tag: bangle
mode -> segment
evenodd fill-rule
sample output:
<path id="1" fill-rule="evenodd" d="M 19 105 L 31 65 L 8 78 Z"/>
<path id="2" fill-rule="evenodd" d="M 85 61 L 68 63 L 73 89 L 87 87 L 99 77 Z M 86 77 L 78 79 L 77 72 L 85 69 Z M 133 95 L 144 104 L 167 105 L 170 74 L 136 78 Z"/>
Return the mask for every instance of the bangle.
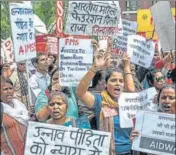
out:
<path id="1" fill-rule="evenodd" d="M 96 73 L 96 71 L 91 68 L 90 67 L 90 71 L 93 71 L 91 72 Z"/>
<path id="2" fill-rule="evenodd" d="M 131 72 L 127 72 L 126 74 L 125 72 L 125 77 L 127 74 L 131 74 L 132 76 L 132 73 Z"/>
<path id="3" fill-rule="evenodd" d="M 87 84 L 90 84 L 90 82 L 87 82 L 86 78 L 85 80 L 85 76 L 82 80 Z"/>

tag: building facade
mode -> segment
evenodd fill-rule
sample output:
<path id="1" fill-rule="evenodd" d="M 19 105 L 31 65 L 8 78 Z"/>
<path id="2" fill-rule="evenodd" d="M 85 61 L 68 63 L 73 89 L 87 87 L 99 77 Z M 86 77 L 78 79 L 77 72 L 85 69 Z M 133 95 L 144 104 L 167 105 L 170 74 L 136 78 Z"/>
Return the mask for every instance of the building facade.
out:
<path id="1" fill-rule="evenodd" d="M 155 1 L 157 0 L 119 0 L 119 3 L 121 8 L 122 14 L 122 18 L 127 19 L 132 21 L 136 21 L 137 19 L 137 10 L 140 9 L 149 9 L 151 6 L 161 0 Z M 176 1 L 174 0 L 170 0 L 171 4 L 171 7 L 174 8 L 175 8 Z"/>

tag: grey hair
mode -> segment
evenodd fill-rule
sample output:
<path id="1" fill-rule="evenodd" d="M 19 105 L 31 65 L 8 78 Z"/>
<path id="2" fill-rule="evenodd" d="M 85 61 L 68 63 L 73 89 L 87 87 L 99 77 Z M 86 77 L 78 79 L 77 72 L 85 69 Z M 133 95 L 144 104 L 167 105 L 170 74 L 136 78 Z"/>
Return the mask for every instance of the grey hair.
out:
<path id="1" fill-rule="evenodd" d="M 170 85 L 166 84 L 168 85 L 164 85 L 160 90 L 158 94 L 157 101 L 158 101 L 158 105 L 159 105 L 159 101 L 162 90 L 165 89 L 170 88 L 175 90 L 176 86 L 175 84 Z"/>
<path id="2" fill-rule="evenodd" d="M 49 95 L 48 100 L 48 104 L 52 99 L 52 98 L 56 96 L 60 96 L 63 100 L 65 104 L 66 103 L 68 106 L 68 99 L 66 95 L 64 93 L 60 92 L 53 92 Z"/>

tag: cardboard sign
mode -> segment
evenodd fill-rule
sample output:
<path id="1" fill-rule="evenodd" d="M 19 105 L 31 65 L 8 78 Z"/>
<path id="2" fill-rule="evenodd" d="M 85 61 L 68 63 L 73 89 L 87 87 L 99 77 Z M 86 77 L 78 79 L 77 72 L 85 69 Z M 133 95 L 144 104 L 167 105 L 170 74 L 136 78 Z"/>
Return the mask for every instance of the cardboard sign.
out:
<path id="1" fill-rule="evenodd" d="M 13 41 L 14 45 L 14 49 L 15 61 L 18 62 L 23 61 L 29 59 L 35 58 L 36 56 L 35 38 L 34 29 L 33 13 L 32 6 L 30 3 L 10 3 L 10 16 L 12 32 Z"/>
<path id="2" fill-rule="evenodd" d="M 140 136 L 134 139 L 132 147 L 133 150 L 149 153 L 159 155 L 175 155 L 176 146 L 175 145 L 175 115 L 173 114 L 159 113 L 147 112 L 141 111 L 136 114 L 136 121 L 135 130 L 139 132 L 140 134 Z"/>
<path id="3" fill-rule="evenodd" d="M 107 132 L 103 132 L 85 129 L 82 129 L 57 125 L 43 123 L 33 122 L 29 122 L 25 146 L 25 151 L 24 155 L 40 155 L 38 154 L 47 155 L 53 155 L 51 154 L 60 155 L 74 155 L 72 154 L 79 155 L 85 155 L 98 154 L 105 155 L 109 154 L 110 141 L 111 137 L 111 133 Z"/>
<path id="4" fill-rule="evenodd" d="M 2 54 L 3 56 L 2 57 L 4 58 L 4 62 L 9 63 L 13 63 L 14 61 L 14 50 L 13 43 L 11 39 L 12 38 L 8 38 L 2 42 L 2 47 L 3 49 Z"/>
<path id="5" fill-rule="evenodd" d="M 63 38 L 59 40 L 59 56 L 60 62 L 59 60 L 60 74 L 60 78 L 59 78 L 61 86 L 77 86 L 84 75 L 85 75 L 92 65 L 93 61 L 93 48 L 91 45 L 91 39 L 85 39 L 67 38 Z"/>
<path id="6" fill-rule="evenodd" d="M 75 35 L 87 35 L 106 36 L 113 35 L 118 33 L 118 26 L 120 15 L 120 9 L 119 5 L 113 5 L 107 2 L 85 1 L 69 1 L 68 11 L 68 15 L 66 23 L 65 33 Z"/>
<path id="7" fill-rule="evenodd" d="M 161 47 L 163 50 L 164 51 L 168 51 L 175 50 L 175 25 L 171 10 L 170 3 L 169 1 L 160 1 L 151 7 L 151 11 L 152 15 L 155 25 L 155 30 L 157 33 L 158 34 L 161 45 Z"/>
<path id="8" fill-rule="evenodd" d="M 140 66 L 147 68 L 149 68 L 151 64 L 154 54 L 155 49 L 155 45 L 153 41 L 151 40 L 147 41 L 146 38 L 145 38 L 141 36 L 135 35 L 131 35 L 129 36 L 128 36 L 127 53 L 131 58 L 131 62 Z"/>
<path id="9" fill-rule="evenodd" d="M 56 33 L 58 37 L 62 36 L 63 35 L 63 31 L 64 19 L 64 2 L 62 1 L 56 1 Z"/>
<path id="10" fill-rule="evenodd" d="M 136 113 L 141 110 L 146 109 L 150 110 L 154 107 L 152 101 L 153 103 L 153 99 L 157 93 L 154 87 L 147 89 L 143 91 L 136 93 L 122 93 L 119 99 L 118 104 L 119 102 L 119 106 L 120 124 L 121 128 L 131 128 L 133 127 L 133 123 L 132 119 L 135 118 Z"/>

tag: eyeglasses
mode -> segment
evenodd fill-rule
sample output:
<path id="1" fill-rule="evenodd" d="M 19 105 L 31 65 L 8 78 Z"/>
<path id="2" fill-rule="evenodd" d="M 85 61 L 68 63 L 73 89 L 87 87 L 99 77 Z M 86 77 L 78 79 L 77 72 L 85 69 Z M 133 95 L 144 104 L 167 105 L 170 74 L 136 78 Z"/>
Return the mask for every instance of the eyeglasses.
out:
<path id="1" fill-rule="evenodd" d="M 156 82 L 160 82 L 165 81 L 165 80 L 164 76 L 159 76 L 161 77 L 156 77 L 155 80 Z"/>

